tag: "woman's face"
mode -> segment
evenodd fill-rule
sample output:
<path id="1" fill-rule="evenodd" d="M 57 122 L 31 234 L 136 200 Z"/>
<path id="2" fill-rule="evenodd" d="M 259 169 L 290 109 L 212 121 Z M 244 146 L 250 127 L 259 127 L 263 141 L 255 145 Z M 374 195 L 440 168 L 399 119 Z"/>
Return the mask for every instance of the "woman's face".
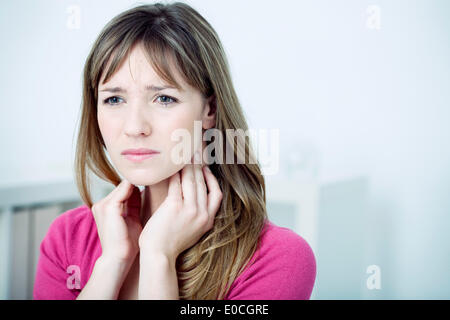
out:
<path id="1" fill-rule="evenodd" d="M 195 146 L 205 145 L 201 136 L 194 136 L 194 121 L 202 121 L 202 129 L 214 127 L 214 114 L 209 115 L 210 105 L 198 90 L 186 84 L 178 73 L 176 81 L 182 86 L 182 91 L 175 88 L 154 88 L 167 86 L 147 61 L 141 45 L 136 45 L 114 75 L 103 85 L 103 74 L 98 87 L 97 118 L 101 133 L 111 160 L 116 168 L 123 177 L 135 185 L 153 185 L 169 177 L 184 167 L 186 163 L 176 163 L 172 155 L 172 148 L 177 145 L 177 150 L 183 142 L 183 149 L 189 152 L 188 156 L 190 160 Z M 138 162 L 133 162 L 121 153 L 127 149 L 136 149 L 145 148 L 155 150 L 159 152 L 151 157 Z M 171 138 L 172 132 L 178 129 L 186 129 L 191 139 L 185 139 L 181 142 Z"/>

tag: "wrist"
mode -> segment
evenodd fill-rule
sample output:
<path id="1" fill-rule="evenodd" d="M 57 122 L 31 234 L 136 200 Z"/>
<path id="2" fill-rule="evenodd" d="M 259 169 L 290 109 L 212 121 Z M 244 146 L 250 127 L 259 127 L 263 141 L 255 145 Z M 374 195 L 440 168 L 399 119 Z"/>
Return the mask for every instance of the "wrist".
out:
<path id="1" fill-rule="evenodd" d="M 141 249 L 140 256 L 140 263 L 149 263 L 153 265 L 156 264 L 160 264 L 167 265 L 171 266 L 175 264 L 176 259 L 177 258 L 173 255 L 150 249 Z"/>
<path id="2" fill-rule="evenodd" d="M 118 283 L 124 280 L 133 262 L 134 261 L 128 261 L 121 260 L 106 256 L 100 256 L 97 260 L 95 264 L 94 269 L 96 273 L 108 278 L 117 280 Z"/>
<path id="3" fill-rule="evenodd" d="M 165 259 L 174 260 L 177 258 L 178 254 L 169 250 L 164 250 L 161 248 L 156 247 L 149 243 L 145 244 L 145 245 L 140 243 L 139 246 L 140 259 Z"/>
<path id="4" fill-rule="evenodd" d="M 120 268 L 121 267 L 125 267 L 132 264 L 133 263 L 136 256 L 136 254 L 132 257 L 125 259 L 118 258 L 113 256 L 102 254 L 102 256 L 101 254 L 95 263 L 99 262 L 102 266 L 111 266 Z"/>
<path id="5" fill-rule="evenodd" d="M 140 260 L 139 285 L 138 295 L 139 299 L 156 299 L 160 300 L 173 299 L 179 299 L 179 293 L 177 277 L 177 272 L 174 258 L 164 253 L 152 251 L 144 252 L 141 251 Z"/>
<path id="6" fill-rule="evenodd" d="M 78 300 L 85 299 L 117 299 L 121 287 L 131 266 L 131 264 L 119 262 L 106 256 L 100 256 L 96 261 L 91 275 L 85 286 L 77 298 Z"/>

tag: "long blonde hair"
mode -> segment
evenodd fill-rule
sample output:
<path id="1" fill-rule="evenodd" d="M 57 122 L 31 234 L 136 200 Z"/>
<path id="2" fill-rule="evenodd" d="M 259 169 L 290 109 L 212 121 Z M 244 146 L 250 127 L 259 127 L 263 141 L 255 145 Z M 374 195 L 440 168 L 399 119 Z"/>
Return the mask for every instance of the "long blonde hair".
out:
<path id="1" fill-rule="evenodd" d="M 115 72 L 132 47 L 138 43 L 142 43 L 153 67 L 160 77 L 169 83 L 178 87 L 169 65 L 168 57 L 174 58 L 177 70 L 181 73 L 187 83 L 196 88 L 206 97 L 215 96 L 214 101 L 216 108 L 216 128 L 225 136 L 225 145 L 215 148 L 216 156 L 225 158 L 226 145 L 233 141 L 234 161 L 238 151 L 228 129 L 248 129 L 242 110 L 232 83 L 227 60 L 221 43 L 216 33 L 208 22 L 195 10 L 185 3 L 176 2 L 171 4 L 153 4 L 137 6 L 122 13 L 112 19 L 104 28 L 96 40 L 88 56 L 84 67 L 83 84 L 83 97 L 74 165 L 77 186 L 83 201 L 91 209 L 93 204 L 90 194 L 88 169 L 102 179 L 117 186 L 121 179 L 107 159 L 105 152 L 106 147 L 100 132 L 96 115 L 99 82 L 104 71 L 106 83 Z M 232 283 L 242 272 L 251 260 L 258 247 L 260 236 L 267 218 L 264 175 L 263 177 L 258 162 L 231 164 L 214 163 L 209 166 L 219 183 L 223 196 L 222 203 L 216 216 L 213 228 L 203 235 L 196 244 L 179 255 L 176 262 L 180 299 L 224 299 Z M 245 154 L 255 159 L 250 142 L 244 139 Z M 111 57 L 111 62 L 107 71 L 106 69 Z"/>

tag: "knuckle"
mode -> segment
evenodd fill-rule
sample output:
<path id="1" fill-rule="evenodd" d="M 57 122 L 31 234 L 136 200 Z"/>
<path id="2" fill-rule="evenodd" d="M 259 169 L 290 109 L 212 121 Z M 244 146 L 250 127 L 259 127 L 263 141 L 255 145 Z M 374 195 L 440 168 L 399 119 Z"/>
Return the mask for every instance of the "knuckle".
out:
<path id="1" fill-rule="evenodd" d="M 223 194 L 220 192 L 218 192 L 215 197 L 217 200 L 217 201 L 221 201 L 223 198 Z"/>
<path id="2" fill-rule="evenodd" d="M 196 216 L 197 214 L 197 208 L 194 206 L 190 206 L 186 208 L 186 214 L 190 216 Z"/>
<path id="3" fill-rule="evenodd" d="M 209 214 L 208 213 L 208 209 L 207 211 L 206 207 L 203 207 L 199 209 L 199 212 L 200 216 L 207 218 L 208 218 Z"/>
<path id="4" fill-rule="evenodd" d="M 210 222 L 209 219 L 210 221 L 208 214 L 206 213 L 202 213 L 198 218 L 199 223 L 203 228 L 207 228 L 209 226 Z"/>
<path id="5" fill-rule="evenodd" d="M 178 202 L 174 201 L 175 202 L 170 202 L 168 206 L 169 207 L 171 211 L 179 212 L 180 210 L 180 204 Z"/>

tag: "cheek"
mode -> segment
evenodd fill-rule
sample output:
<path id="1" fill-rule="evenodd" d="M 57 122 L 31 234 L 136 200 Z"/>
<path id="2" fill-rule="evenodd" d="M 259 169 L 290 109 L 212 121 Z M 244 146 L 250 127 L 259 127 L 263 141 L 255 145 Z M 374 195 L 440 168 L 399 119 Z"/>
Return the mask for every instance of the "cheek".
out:
<path id="1" fill-rule="evenodd" d="M 98 124 L 101 134 L 106 145 L 108 148 L 109 142 L 113 137 L 115 133 L 117 130 L 116 129 L 119 125 L 112 120 L 114 119 L 108 119 L 102 115 L 100 113 L 97 118 L 98 122 Z"/>
<path id="2" fill-rule="evenodd" d="M 176 118 L 172 118 L 170 122 L 170 126 L 167 126 L 164 131 L 164 139 L 167 144 L 165 145 L 166 151 L 166 155 L 170 157 L 176 157 L 170 162 L 178 165 L 176 166 L 181 168 L 185 165 L 179 165 L 179 156 L 187 157 L 186 161 L 188 161 L 192 155 L 195 147 L 199 147 L 202 137 L 201 124 L 196 124 L 196 125 L 200 127 L 200 132 L 196 133 L 195 132 L 195 119 L 192 114 L 184 114 L 184 115 Z"/>
<path id="3" fill-rule="evenodd" d="M 171 122 L 171 125 L 165 128 L 164 133 L 164 138 L 165 142 L 171 149 L 180 144 L 187 145 L 189 139 L 187 138 L 191 137 L 192 133 L 190 124 L 185 119 L 181 119 L 183 120 Z"/>
<path id="4" fill-rule="evenodd" d="M 184 111 L 180 112 L 173 116 L 169 119 L 165 119 L 166 135 L 168 131 L 169 132 L 169 136 L 168 134 L 169 140 L 171 135 L 171 134 L 176 131 L 182 130 L 188 132 L 192 134 L 194 127 L 194 121 L 195 119 L 191 113 Z"/>

